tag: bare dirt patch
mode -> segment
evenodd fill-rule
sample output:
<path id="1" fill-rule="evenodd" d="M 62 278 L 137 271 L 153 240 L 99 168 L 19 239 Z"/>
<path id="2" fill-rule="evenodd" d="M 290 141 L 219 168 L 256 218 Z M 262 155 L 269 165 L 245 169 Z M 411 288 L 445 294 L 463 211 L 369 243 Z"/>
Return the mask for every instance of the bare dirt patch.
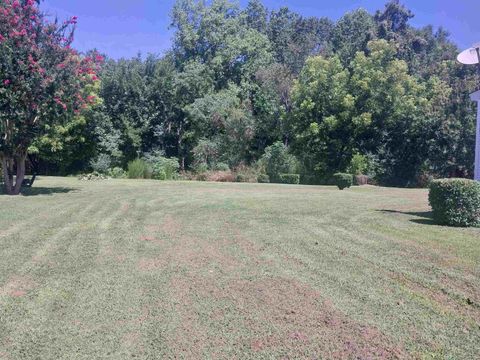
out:
<path id="1" fill-rule="evenodd" d="M 140 258 L 137 264 L 137 269 L 143 272 L 147 272 L 156 271 L 163 268 L 167 265 L 165 259 L 155 258 Z"/>
<path id="2" fill-rule="evenodd" d="M 140 237 L 140 240 L 143 241 L 151 241 L 149 242 L 155 241 L 155 237 L 147 235 L 144 235 Z"/>
<path id="3" fill-rule="evenodd" d="M 128 332 L 123 336 L 122 341 L 123 345 L 127 348 L 138 348 L 141 344 L 141 334 L 138 332 Z"/>
<path id="4" fill-rule="evenodd" d="M 12 297 L 22 297 L 27 295 L 29 291 L 33 290 L 36 286 L 35 282 L 29 277 L 23 276 L 16 276 L 11 277 L 0 289 L 0 296 L 4 295 Z"/>
<path id="5" fill-rule="evenodd" d="M 162 227 L 158 225 L 152 224 L 151 225 L 147 225 L 145 228 L 148 233 L 156 233 L 162 230 Z"/>
<path id="6" fill-rule="evenodd" d="M 161 229 L 166 235 L 173 237 L 177 235 L 177 234 L 181 229 L 181 224 L 171 215 L 167 215 L 162 224 Z"/>
<path id="7" fill-rule="evenodd" d="M 226 221 L 225 224 L 225 234 L 231 238 L 229 240 L 239 247 L 245 255 L 249 257 L 252 261 L 259 262 L 259 258 L 264 249 L 254 243 L 247 238 L 243 235 L 238 227 L 233 224 Z"/>
<path id="8" fill-rule="evenodd" d="M 305 285 L 293 280 L 276 277 L 253 281 L 247 281 L 243 280 L 232 283 L 228 290 L 239 309 L 244 315 L 246 322 L 254 334 L 263 334 L 250 339 L 251 350 L 259 352 L 266 351 L 279 351 L 293 356 L 329 358 L 354 358 L 365 359 L 369 358 L 388 359 L 407 358 L 403 348 L 393 343 L 393 341 L 372 326 L 358 324 L 336 309 L 330 301 L 323 300 L 318 292 Z M 266 333 L 264 323 L 268 323 L 276 330 L 272 333 Z"/>
<path id="9" fill-rule="evenodd" d="M 195 271 L 205 271 L 206 269 L 214 267 L 223 273 L 226 272 L 236 271 L 244 265 L 238 259 L 227 252 L 226 248 L 231 245 L 231 239 L 220 239 L 209 241 L 189 236 L 181 236 L 169 253 L 172 255 L 172 261 L 189 269 Z"/>
<path id="10" fill-rule="evenodd" d="M 209 340 L 207 334 L 207 330 L 201 326 L 198 315 L 194 309 L 194 301 L 192 298 L 192 281 L 188 278 L 178 276 L 173 278 L 170 283 L 171 293 L 175 302 L 175 311 L 178 317 L 178 325 L 173 334 L 167 339 L 167 343 L 170 349 L 174 349 L 177 354 L 184 358 L 199 359 L 203 356 L 204 347 Z"/>
<path id="11" fill-rule="evenodd" d="M 21 230 L 26 224 L 27 223 L 17 223 L 5 230 L 0 231 L 0 238 L 2 238 L 10 236 Z"/>
<path id="12" fill-rule="evenodd" d="M 225 348 L 226 342 L 222 334 L 216 337 L 207 336 L 195 308 L 195 298 L 212 299 L 212 303 L 226 301 L 233 304 L 238 317 L 251 336 L 237 339 L 237 345 L 247 349 L 259 356 L 274 357 L 274 354 L 282 354 L 282 358 L 309 359 L 313 358 L 344 359 L 407 359 L 408 357 L 403 347 L 392 340 L 373 326 L 357 323 L 335 308 L 331 301 L 323 299 L 320 293 L 306 285 L 293 280 L 279 277 L 266 278 L 251 281 L 240 279 L 220 284 L 216 280 L 214 275 L 206 276 L 190 273 L 186 276 L 173 278 L 171 285 L 177 312 L 181 319 L 180 324 L 174 337 L 170 339 L 171 349 L 182 349 L 184 356 L 198 358 L 206 347 L 212 356 L 211 349 L 217 349 L 220 355 Z M 218 321 L 222 322 L 222 312 L 216 308 L 207 316 L 214 321 L 218 316 Z"/>

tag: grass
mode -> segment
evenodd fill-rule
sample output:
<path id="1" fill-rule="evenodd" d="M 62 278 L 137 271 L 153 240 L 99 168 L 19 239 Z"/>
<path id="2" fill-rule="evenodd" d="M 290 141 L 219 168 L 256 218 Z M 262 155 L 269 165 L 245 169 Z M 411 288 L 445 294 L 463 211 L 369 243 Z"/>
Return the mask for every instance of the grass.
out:
<path id="1" fill-rule="evenodd" d="M 0 359 L 101 359 L 222 358 L 226 359 L 319 358 L 385 359 L 394 358 L 471 359 L 480 358 L 480 229 L 460 229 L 436 226 L 431 222 L 426 190 L 363 187 L 340 191 L 333 187 L 118 180 L 81 182 L 73 178 L 42 178 L 27 195 L 18 198 L 0 197 Z"/>

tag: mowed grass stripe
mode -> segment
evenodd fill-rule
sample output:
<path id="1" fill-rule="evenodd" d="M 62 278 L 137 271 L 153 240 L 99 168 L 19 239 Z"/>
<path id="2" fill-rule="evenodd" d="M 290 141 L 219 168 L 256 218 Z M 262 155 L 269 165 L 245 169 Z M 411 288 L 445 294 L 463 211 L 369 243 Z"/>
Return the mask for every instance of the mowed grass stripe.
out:
<path id="1" fill-rule="evenodd" d="M 295 219 L 296 236 L 291 237 L 289 215 L 283 218 L 281 213 L 266 231 L 275 233 L 276 243 L 267 243 L 277 249 L 280 243 L 284 259 L 289 259 L 298 267 L 291 273 L 298 274 L 311 269 L 309 282 L 316 281 L 318 286 L 340 302 L 344 302 L 343 307 L 359 320 L 381 325 L 387 331 L 404 335 L 414 321 L 418 321 L 417 326 L 425 328 L 429 332 L 435 332 L 435 327 L 444 329 L 422 343 L 417 339 L 409 345 L 415 351 L 428 347 L 436 338 L 443 336 L 450 350 L 453 342 L 460 348 L 471 348 L 478 339 L 478 309 L 466 303 L 469 293 L 450 298 L 452 309 L 447 309 L 438 304 L 438 299 L 425 298 L 425 294 L 417 291 L 423 287 L 427 290 L 431 289 L 431 279 L 435 279 L 437 285 L 433 290 L 441 294 L 445 291 L 445 284 L 439 284 L 446 277 L 441 265 L 436 266 L 426 261 L 428 258 L 397 255 L 388 248 L 396 245 L 405 251 L 421 253 L 421 248 L 412 249 L 406 244 L 395 238 L 395 242 L 385 238 L 375 238 L 374 234 L 362 234 L 362 227 L 351 228 L 347 225 L 357 222 L 357 218 L 364 217 L 364 222 L 368 224 L 368 215 L 355 215 L 366 209 L 347 207 L 341 205 L 337 208 L 344 213 L 350 213 L 350 219 L 355 221 L 341 222 L 345 228 L 337 224 L 334 206 L 329 206 L 330 212 L 317 221 L 315 217 L 299 217 Z M 472 278 L 468 272 L 461 281 L 468 283 L 472 289 L 477 289 L 478 278 Z M 412 317 L 407 307 L 414 309 L 420 307 L 425 316 Z M 256 224 L 250 224 L 253 230 L 269 222 L 264 218 L 260 218 Z M 409 288 L 405 286 L 410 277 L 416 281 L 412 282 L 418 289 Z M 458 326 L 451 326 L 449 335 L 445 335 L 445 330 L 453 322 Z M 470 334 L 469 343 L 465 344 L 465 332 Z M 433 249 L 423 248 L 427 254 Z M 289 224 L 287 228 L 283 228 L 282 224 Z M 302 222 L 307 224 L 303 227 L 299 226 Z M 371 305 L 376 309 L 372 313 Z M 478 289 L 474 295 L 478 297 Z M 369 202 L 364 198 L 364 204 Z M 401 335 L 398 340 L 404 340 Z M 285 234 L 289 234 L 285 240 Z M 276 258 L 283 256 L 272 256 Z"/>
<path id="2" fill-rule="evenodd" d="M 480 338 L 478 296 L 480 287 L 476 262 L 480 257 L 480 249 L 474 246 L 480 237 L 479 229 L 462 230 L 431 225 L 425 217 L 428 210 L 425 191 L 364 187 L 341 192 L 331 187 L 313 187 L 247 184 L 224 184 L 114 180 L 101 182 L 80 182 L 75 179 L 47 178 L 39 182 L 40 187 L 63 189 L 57 193 L 26 197 L 15 203 L 9 197 L 0 197 L 2 214 L 8 214 L 10 232 L 0 238 L 6 245 L 0 252 L 3 294 L 0 298 L 0 358 L 13 359 L 172 358 L 406 358 L 432 356 L 471 359 L 478 354 L 477 343 Z M 52 209 L 46 217 L 44 208 Z"/>
<path id="3" fill-rule="evenodd" d="M 79 305 L 76 293 L 80 287 L 80 282 L 89 269 L 95 269 L 93 256 L 98 250 L 99 245 L 95 228 L 95 219 L 101 219 L 108 211 L 104 206 L 109 203 L 98 199 L 90 199 L 90 204 L 80 199 L 82 206 L 71 208 L 67 216 L 61 216 L 55 219 L 64 221 L 47 225 L 48 231 L 38 236 L 33 232 L 29 234 L 32 239 L 43 246 L 32 258 L 29 271 L 22 276 L 26 279 L 31 279 L 32 285 L 28 295 L 28 299 L 21 304 L 29 315 L 25 317 L 20 311 L 19 318 L 11 321 L 15 326 L 10 338 L 16 339 L 13 347 L 9 349 L 11 353 L 20 356 L 26 348 L 35 348 L 35 356 L 43 357 L 48 356 L 53 357 L 58 353 L 56 338 L 71 339 L 72 335 L 64 322 L 64 318 L 68 314 L 70 307 Z M 58 347 L 65 347 L 64 343 Z"/>

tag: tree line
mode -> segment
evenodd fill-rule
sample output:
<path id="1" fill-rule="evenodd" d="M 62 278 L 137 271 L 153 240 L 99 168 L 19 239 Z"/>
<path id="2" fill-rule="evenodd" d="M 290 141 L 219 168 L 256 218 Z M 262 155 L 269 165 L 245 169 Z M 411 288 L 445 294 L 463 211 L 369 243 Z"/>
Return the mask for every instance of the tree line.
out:
<path id="1" fill-rule="evenodd" d="M 303 183 L 325 183 L 337 172 L 365 173 L 381 183 L 395 185 L 417 185 L 429 177 L 472 176 L 474 159 L 475 112 L 467 94 L 475 89 L 479 79 L 474 70 L 455 62 L 458 49 L 444 29 L 431 26 L 416 28 L 408 22 L 415 15 L 397 0 L 390 1 L 373 15 L 362 9 L 347 13 L 336 22 L 327 18 L 305 17 L 284 7 L 271 11 L 258 0 L 251 0 L 245 8 L 230 0 L 197 1 L 193 0 L 177 0 L 171 12 L 171 25 L 174 30 L 173 46 L 165 54 L 116 60 L 107 58 L 99 73 L 98 100 L 74 119 L 53 142 L 47 137 L 33 145 L 29 151 L 37 156 L 41 173 L 67 174 L 85 171 L 99 160 L 123 169 L 131 160 L 157 153 L 178 160 L 182 170 L 202 171 L 254 165 L 281 144 L 294 160 Z"/>

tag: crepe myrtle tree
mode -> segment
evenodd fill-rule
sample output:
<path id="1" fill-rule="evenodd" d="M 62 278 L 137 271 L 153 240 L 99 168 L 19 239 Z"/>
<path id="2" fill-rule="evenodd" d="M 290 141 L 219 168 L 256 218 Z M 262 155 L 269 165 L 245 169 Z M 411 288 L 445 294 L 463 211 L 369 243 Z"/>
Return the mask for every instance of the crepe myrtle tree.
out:
<path id="1" fill-rule="evenodd" d="M 39 1 L 31 0 L 0 0 L 0 159 L 3 172 L 5 190 L 8 195 L 19 195 L 25 175 L 25 164 L 28 151 L 37 138 L 57 133 L 84 110 L 97 101 L 94 89 L 98 80 L 97 75 L 102 58 L 97 52 L 83 57 L 71 48 L 77 19 L 73 17 L 63 22 L 51 21 L 39 9 Z"/>

